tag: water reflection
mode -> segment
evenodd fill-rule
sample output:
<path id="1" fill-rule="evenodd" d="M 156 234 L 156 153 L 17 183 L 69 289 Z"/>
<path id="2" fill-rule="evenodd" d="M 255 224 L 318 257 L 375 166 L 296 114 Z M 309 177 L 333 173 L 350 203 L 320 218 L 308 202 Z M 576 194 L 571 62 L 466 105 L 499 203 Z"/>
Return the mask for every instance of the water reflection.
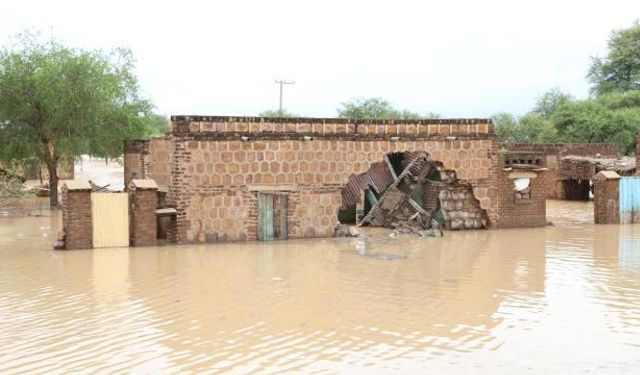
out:
<path id="1" fill-rule="evenodd" d="M 40 219 L 52 233 L 58 229 L 52 218 L 0 218 L 0 349 L 0 373 L 33 371 L 65 373 L 77 371 L 192 372 L 338 372 L 369 371 L 413 373 L 417 371 L 490 373 L 587 371 L 630 373 L 638 366 L 636 337 L 640 332 L 640 263 L 637 255 L 640 226 L 593 226 L 588 222 L 591 206 L 574 202 L 549 202 L 549 217 L 557 226 L 537 229 L 448 233 L 442 238 L 390 238 L 385 230 L 370 229 L 362 238 L 297 241 L 61 252 L 49 251 L 49 239 L 43 240 Z"/>

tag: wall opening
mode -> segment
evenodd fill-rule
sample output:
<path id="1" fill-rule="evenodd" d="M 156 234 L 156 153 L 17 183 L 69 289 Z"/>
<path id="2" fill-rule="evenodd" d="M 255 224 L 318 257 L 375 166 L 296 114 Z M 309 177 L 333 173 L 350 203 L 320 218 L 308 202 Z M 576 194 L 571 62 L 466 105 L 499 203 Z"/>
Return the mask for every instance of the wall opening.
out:
<path id="1" fill-rule="evenodd" d="M 524 200 L 531 200 L 531 178 L 518 178 L 513 180 L 514 186 L 514 197 L 516 202 Z"/>
<path id="2" fill-rule="evenodd" d="M 591 180 L 572 179 L 563 180 L 564 196 L 566 200 L 589 201 L 591 190 Z"/>
<path id="3" fill-rule="evenodd" d="M 427 152 L 396 152 L 385 155 L 382 161 L 373 163 L 368 171 L 357 175 L 352 175 L 342 192 L 343 204 L 338 217 L 341 223 L 356 223 L 360 225 L 381 226 L 393 229 L 410 227 L 410 231 L 416 232 L 433 228 L 462 229 L 485 228 L 488 223 L 486 211 L 480 208 L 479 201 L 475 198 L 470 184 L 458 180 L 455 172 L 442 169 L 443 164 L 438 161 L 431 161 Z"/>
<path id="4" fill-rule="evenodd" d="M 264 241 L 277 240 L 288 239 L 287 210 L 287 196 L 283 194 L 262 193 L 258 193 L 258 197 L 257 230 L 258 240 Z"/>

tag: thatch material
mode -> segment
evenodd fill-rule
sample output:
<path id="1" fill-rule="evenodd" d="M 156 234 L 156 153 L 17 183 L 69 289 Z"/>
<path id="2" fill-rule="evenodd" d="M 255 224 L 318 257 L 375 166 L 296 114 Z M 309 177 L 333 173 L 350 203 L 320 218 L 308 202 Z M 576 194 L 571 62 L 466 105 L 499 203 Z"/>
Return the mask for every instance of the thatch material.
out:
<path id="1" fill-rule="evenodd" d="M 594 175 L 601 171 L 614 171 L 623 176 L 635 175 L 636 170 L 636 157 L 624 156 L 620 158 L 599 158 L 569 155 L 562 158 L 559 173 L 561 178 L 566 179 L 587 180 L 593 178 Z"/>

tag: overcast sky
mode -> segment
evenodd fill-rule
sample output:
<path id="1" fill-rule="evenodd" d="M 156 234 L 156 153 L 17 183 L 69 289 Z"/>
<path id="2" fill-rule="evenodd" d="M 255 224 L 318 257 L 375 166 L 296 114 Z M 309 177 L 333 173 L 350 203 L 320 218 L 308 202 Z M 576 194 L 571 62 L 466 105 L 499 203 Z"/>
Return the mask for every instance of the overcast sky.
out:
<path id="1" fill-rule="evenodd" d="M 0 43 L 7 45 L 10 36 L 24 29 L 40 30 L 76 47 L 109 49 L 120 46 L 131 48 L 137 60 L 137 71 L 142 89 L 163 114 L 254 115 L 263 110 L 278 108 L 278 88 L 273 79 L 295 80 L 295 84 L 285 86 L 284 107 L 300 116 L 333 117 L 339 104 L 352 97 L 383 97 L 398 107 L 421 113 L 436 112 L 446 117 L 486 117 L 500 111 L 522 114 L 530 109 L 538 96 L 552 87 L 557 87 L 580 98 L 588 96 L 588 84 L 585 79 L 591 56 L 604 54 L 611 30 L 629 26 L 640 17 L 640 0 L 580 1 L 543 0 L 519 1 L 333 1 L 148 1 L 74 1 L 0 0 Z"/>

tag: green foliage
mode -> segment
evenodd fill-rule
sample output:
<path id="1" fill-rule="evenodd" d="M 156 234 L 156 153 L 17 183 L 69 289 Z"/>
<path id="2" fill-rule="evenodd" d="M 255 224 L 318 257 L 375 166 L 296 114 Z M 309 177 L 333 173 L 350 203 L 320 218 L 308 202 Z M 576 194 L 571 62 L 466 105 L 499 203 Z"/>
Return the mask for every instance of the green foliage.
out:
<path id="1" fill-rule="evenodd" d="M 569 102 L 573 99 L 570 94 L 562 92 L 559 88 L 553 88 L 540 96 L 537 101 L 532 112 L 538 114 L 544 118 L 548 118 L 556 109 L 559 105 L 565 104 Z"/>
<path id="2" fill-rule="evenodd" d="M 617 144 L 623 153 L 630 153 L 635 147 L 637 133 L 640 129 L 640 90 L 621 93 L 611 93 L 584 100 L 573 100 L 565 95 L 554 95 L 562 100 L 549 101 L 549 93 L 543 95 L 532 111 L 519 118 L 513 116 L 507 113 L 498 113 L 493 119 L 499 140 L 504 142 L 527 143 L 548 143 L 581 142 L 589 143 L 602 142 L 612 142 Z M 544 106 L 551 102 L 556 104 Z"/>
<path id="3" fill-rule="evenodd" d="M 635 148 L 636 136 L 640 127 L 640 91 L 628 91 L 630 92 L 604 94 L 595 98 L 578 101 L 573 101 L 562 105 L 552 114 L 551 119 L 563 142 L 612 142 L 618 144 L 622 153 L 629 153 Z"/>
<path id="4" fill-rule="evenodd" d="M 149 114 L 148 128 L 149 126 L 148 133 L 152 136 L 159 136 L 164 134 L 170 131 L 171 124 L 169 119 L 167 116 L 158 114 Z"/>
<path id="5" fill-rule="evenodd" d="M 552 123 L 537 112 L 531 112 L 518 119 L 507 113 L 499 113 L 493 116 L 493 120 L 496 133 L 500 141 L 504 142 L 523 143 L 535 143 L 554 142 L 557 137 L 556 131 Z"/>
<path id="6" fill-rule="evenodd" d="M 61 158 L 68 158 L 86 154 L 102 157 L 114 157 L 122 155 L 123 139 L 147 137 L 151 132 L 151 103 L 140 97 L 137 80 L 133 73 L 134 61 L 131 52 L 126 49 L 117 49 L 110 52 L 80 50 L 67 47 L 56 41 L 41 42 L 37 36 L 25 33 L 16 38 L 18 43 L 10 48 L 4 47 L 0 51 L 0 160 L 24 160 L 35 157 L 47 165 L 51 177 L 52 190 L 57 186 L 57 166 Z M 52 194 L 51 205 L 57 205 L 57 194 Z"/>
<path id="7" fill-rule="evenodd" d="M 405 120 L 431 118 L 440 118 L 438 114 L 430 112 L 423 116 L 417 113 L 405 109 L 401 110 L 395 109 L 390 102 L 381 98 L 353 98 L 346 102 L 341 103 L 341 107 L 338 110 L 338 116 L 342 118 L 367 119 L 401 119 Z"/>
<path id="8" fill-rule="evenodd" d="M 630 27 L 614 31 L 611 36 L 608 43 L 609 52 L 605 58 L 593 57 L 590 69 L 587 77 L 592 84 L 592 93 L 598 95 L 615 92 L 623 92 L 633 90 L 640 90 L 640 23 L 636 22 Z"/>
<path id="9" fill-rule="evenodd" d="M 498 139 L 502 142 L 519 142 L 518 129 L 518 122 L 516 118 L 512 115 L 508 113 L 504 112 L 496 113 L 492 118 Z"/>
<path id="10" fill-rule="evenodd" d="M 259 113 L 258 116 L 263 117 L 283 117 L 287 118 L 294 117 L 299 117 L 298 115 L 287 111 L 286 109 L 281 110 L 283 111 L 277 110 L 266 110 Z"/>

